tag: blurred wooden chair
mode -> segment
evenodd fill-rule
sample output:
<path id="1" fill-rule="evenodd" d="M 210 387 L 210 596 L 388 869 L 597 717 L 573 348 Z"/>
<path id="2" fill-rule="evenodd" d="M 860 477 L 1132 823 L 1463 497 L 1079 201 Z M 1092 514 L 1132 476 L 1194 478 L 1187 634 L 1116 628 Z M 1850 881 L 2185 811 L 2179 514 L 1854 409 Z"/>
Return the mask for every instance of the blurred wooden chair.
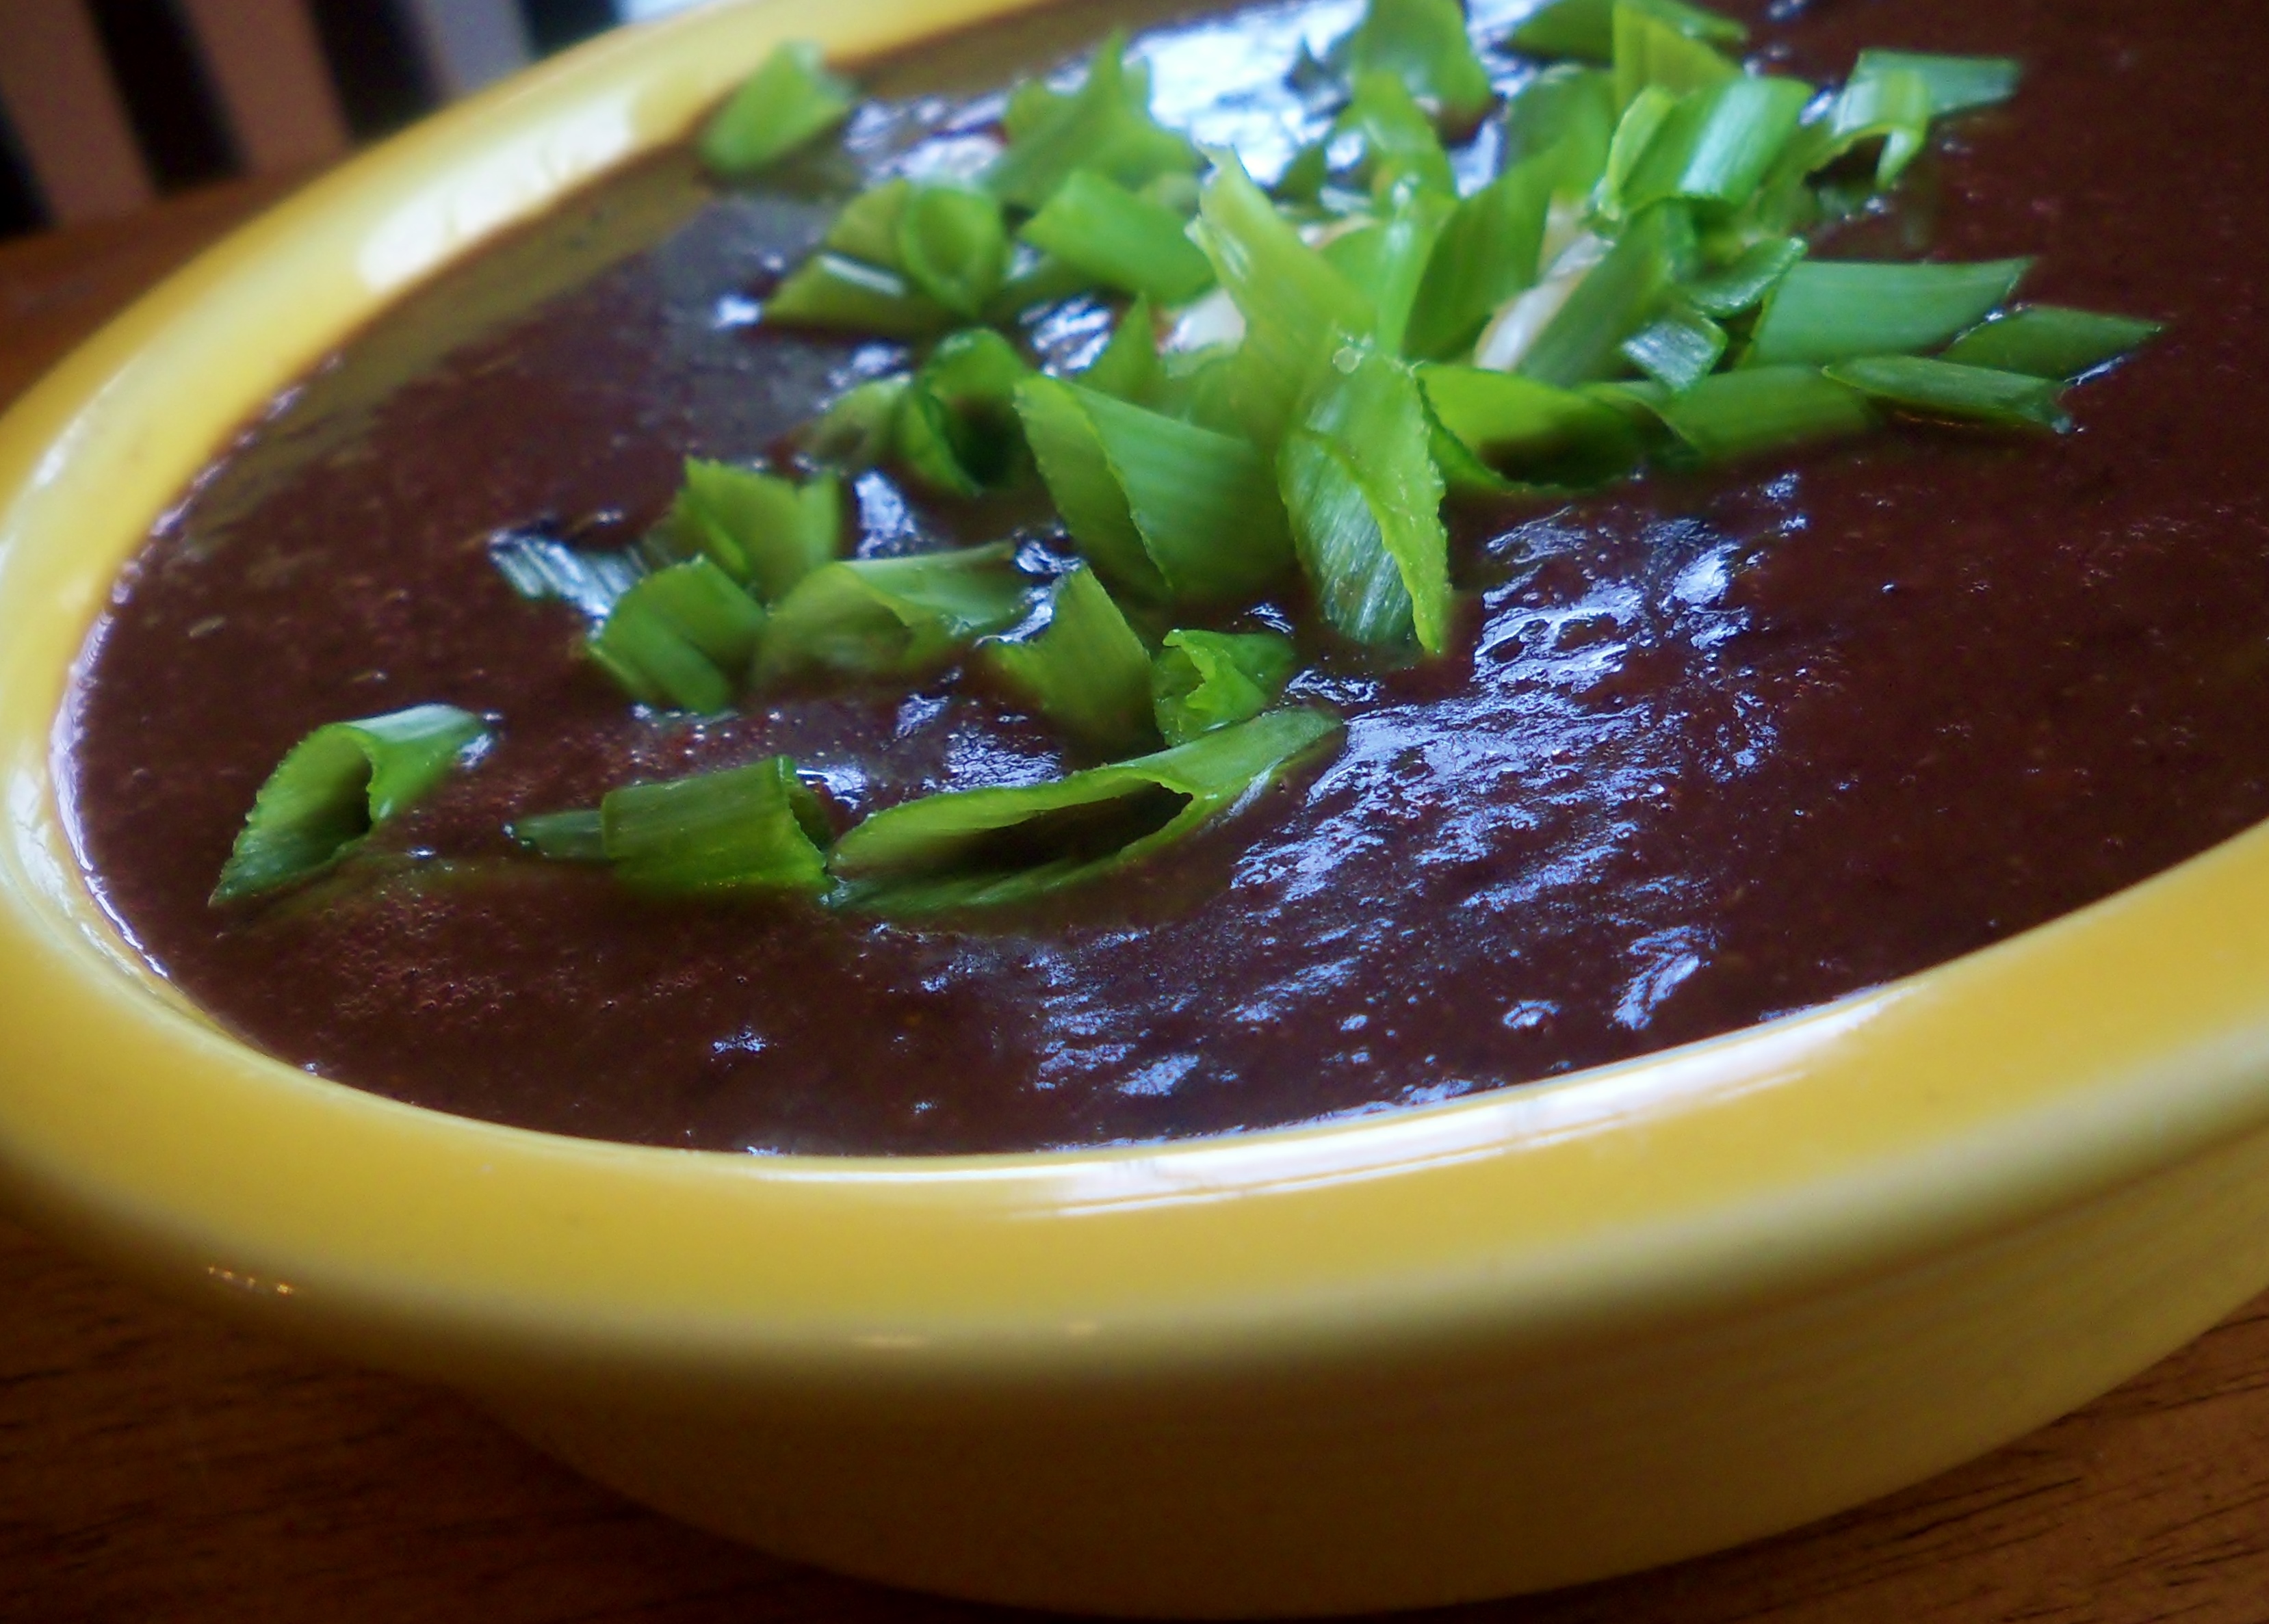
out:
<path id="1" fill-rule="evenodd" d="M 127 213 L 151 201 L 158 188 L 89 0 L 0 0 L 0 106 L 52 223 L 61 224 Z M 348 122 L 309 0 L 170 0 L 219 111 L 240 171 L 255 175 L 308 168 L 339 154 L 351 141 Z M 415 49 L 432 101 L 462 95 L 523 64 L 531 55 L 527 23 L 515 0 L 353 0 L 357 4 L 390 4 Z"/>

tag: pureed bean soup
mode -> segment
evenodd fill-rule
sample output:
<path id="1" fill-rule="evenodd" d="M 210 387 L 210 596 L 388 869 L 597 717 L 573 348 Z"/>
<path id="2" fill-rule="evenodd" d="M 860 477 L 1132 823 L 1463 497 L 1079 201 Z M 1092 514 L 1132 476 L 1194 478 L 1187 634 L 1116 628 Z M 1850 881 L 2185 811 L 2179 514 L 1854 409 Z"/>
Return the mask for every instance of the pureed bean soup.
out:
<path id="1" fill-rule="evenodd" d="M 529 812 L 595 805 L 610 788 L 787 753 L 825 785 L 839 822 L 936 789 L 1038 781 L 1084 761 L 1046 727 L 945 675 L 902 690 L 760 694 L 714 720 L 638 712 L 587 656 L 574 610 L 518 599 L 491 560 L 492 534 L 543 520 L 575 546 L 620 546 L 669 506 L 684 454 L 755 461 L 843 389 L 900 361 L 889 345 L 779 331 L 754 314 L 861 178 L 806 162 L 780 183 L 716 193 L 681 154 L 617 177 L 410 297 L 277 401 L 165 517 L 91 639 L 73 710 L 69 794 L 92 884 L 139 951 L 236 1033 L 307 1070 L 400 1099 L 533 1128 L 658 1144 L 793 1152 L 955 1152 L 1099 1144 L 1298 1123 L 1535 1080 L 1731 1030 L 1936 963 L 2106 895 L 2269 816 L 2269 576 L 2252 388 L 2269 364 L 2257 301 L 2269 173 L 2252 8 L 2234 0 L 2147 8 L 2103 0 L 1819 0 L 1760 24 L 1748 48 L 1780 70 L 1834 82 L 1865 45 L 2021 58 L 2016 100 L 1955 122 L 1884 216 L 1820 245 L 1822 255 L 2040 256 L 2027 297 L 2164 321 L 2165 335 L 2073 399 L 2079 431 L 2056 437 L 1900 425 L 1868 439 L 1612 487 L 1587 499 L 1452 503 L 1455 616 L 1445 658 L 1367 664 L 1304 635 L 1302 697 L 1344 717 L 1345 741 L 1196 840 L 1033 908 L 897 921 L 792 899 L 673 900 L 519 852 L 505 828 Z M 491 745 L 334 873 L 249 910 L 208 904 L 255 791 L 292 742 L 320 725 L 434 701 L 488 716 Z M 1161 118 L 1245 151 L 1263 179 L 1314 122 L 1288 69 L 1353 14 L 1298 5 L 1149 27 Z M 868 172 L 975 138 L 1000 110 L 965 88 L 1049 66 L 1109 21 L 1085 10 L 981 32 L 876 73 L 846 146 Z M 860 557 L 1035 533 L 1031 503 L 926 500 L 873 470 L 854 483 Z M 1090 305 L 1031 333 L 1044 359 L 1095 346 L 1110 315 Z"/>

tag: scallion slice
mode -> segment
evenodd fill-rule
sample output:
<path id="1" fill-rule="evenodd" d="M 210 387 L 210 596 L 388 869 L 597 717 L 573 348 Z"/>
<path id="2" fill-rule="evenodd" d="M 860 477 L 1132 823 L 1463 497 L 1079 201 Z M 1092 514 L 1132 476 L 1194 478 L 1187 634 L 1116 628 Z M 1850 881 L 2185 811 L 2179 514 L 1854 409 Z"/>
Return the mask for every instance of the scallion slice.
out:
<path id="1" fill-rule="evenodd" d="M 1155 748 L 1157 737 L 1150 713 L 1150 653 L 1092 570 L 1083 566 L 1059 579 L 1051 594 L 1049 622 L 1037 635 L 1021 641 L 987 641 L 977 646 L 977 662 L 1016 702 L 1047 720 L 1106 759 Z"/>
<path id="2" fill-rule="evenodd" d="M 1580 392 L 1564 389 L 1514 374 L 1462 365 L 1421 366 L 1419 378 L 1438 423 L 1489 472 L 1522 485 L 1578 488 L 1599 484 L 1631 472 L 1639 462 L 1643 446 L 1630 417 Z"/>
<path id="3" fill-rule="evenodd" d="M 844 905 L 906 917 L 1032 902 L 1133 864 L 1239 809 L 1290 768 L 1337 740 L 1340 720 L 1320 710 L 1289 708 L 1263 714 L 1161 752 L 1029 786 L 981 788 L 927 796 L 873 815 L 837 842 L 829 866 L 846 887 L 839 895 Z"/>
<path id="4" fill-rule="evenodd" d="M 1916 263 L 1806 260 L 1785 273 L 1766 304 L 1743 364 L 1751 367 L 1800 363 L 1820 365 L 1866 356 L 1910 353 L 1939 348 L 2007 301 L 2032 262 L 2026 259 L 1966 263 Z"/>
<path id="5" fill-rule="evenodd" d="M 592 657 L 629 695 L 643 703 L 708 714 L 729 709 L 737 691 L 739 674 L 744 669 L 765 624 L 765 610 L 706 556 L 669 566 L 640 579 L 617 603 L 587 646 Z"/>
<path id="6" fill-rule="evenodd" d="M 550 860 L 596 863 L 607 861 L 601 812 L 595 808 L 530 815 L 514 819 L 506 828 L 506 835 L 528 853 Z"/>
<path id="7" fill-rule="evenodd" d="M 1682 300 L 1702 314 L 1720 320 L 1741 315 L 1755 307 L 1807 254 L 1807 244 L 1798 236 L 1774 236 L 1750 243 L 1733 258 L 1714 269 L 1687 280 L 1679 290 Z"/>
<path id="8" fill-rule="evenodd" d="M 1136 602 L 1231 605 L 1250 601 L 1279 579 L 1292 561 L 1283 514 L 1268 462 L 1251 443 L 1055 380 L 1033 377 L 1019 388 L 1016 403 L 1044 478 L 1072 535 L 1105 579 Z"/>
<path id="9" fill-rule="evenodd" d="M 1460 0 L 1371 0 L 1364 17 L 1346 40 L 1344 54 L 1349 74 L 1357 78 L 1369 72 L 1387 72 L 1398 78 L 1415 98 L 1434 108 L 1443 127 L 1459 134 L 1472 129 L 1488 111 L 1495 97 L 1488 72 L 1474 48 Z"/>
<path id="10" fill-rule="evenodd" d="M 1008 325 L 1026 313 L 1041 306 L 1053 305 L 1094 290 L 1097 282 L 1090 274 L 1071 264 L 1019 242 L 1011 256 L 1011 274 L 986 309 L 986 320 L 996 325 Z"/>
<path id="11" fill-rule="evenodd" d="M 1534 284 L 1558 168 L 1549 154 L 1519 163 L 1460 203 L 1444 224 L 1428 261 L 1403 334 L 1402 349 L 1414 357 L 1438 360 L 1468 351 L 1491 315 L 1503 304 Z"/>
<path id="12" fill-rule="evenodd" d="M 1837 95 L 1816 139 L 1803 158 L 1807 172 L 1822 167 L 1871 140 L 1881 142 L 1875 175 L 1876 188 L 1887 190 L 1924 148 L 1934 110 L 1930 85 L 1919 72 L 1898 68 L 1864 75 L 1855 74 Z"/>
<path id="13" fill-rule="evenodd" d="M 1149 404 L 1160 391 L 1164 373 L 1157 348 L 1155 316 L 1148 299 L 1138 298 L 1120 317 L 1105 348 L 1075 379 L 1083 388 L 1136 404 Z"/>
<path id="14" fill-rule="evenodd" d="M 935 491 L 967 497 L 1011 483 L 1026 467 L 1023 436 L 1014 407 L 1016 388 L 1031 370 L 1009 343 L 992 328 L 971 328 L 948 336 L 916 373 L 898 406 L 894 439 L 895 454 L 920 483 Z"/>
<path id="15" fill-rule="evenodd" d="M 1511 35 L 1511 43 L 1521 51 L 1548 57 L 1576 57 L 1604 62 L 1612 56 L 1615 43 L 1614 21 L 1616 10 L 1637 9 L 1689 36 L 1730 47 L 1744 43 L 1748 31 L 1738 21 L 1678 0 L 1555 0 L 1530 15 Z"/>
<path id="16" fill-rule="evenodd" d="M 278 890 L 325 871 L 356 847 L 368 834 L 429 794 L 451 770 L 464 764 L 488 735 L 479 717 L 447 705 L 423 705 L 389 713 L 319 727 L 291 749 L 261 786 L 211 897 L 213 905 L 225 904 Z"/>
<path id="17" fill-rule="evenodd" d="M 714 461 L 689 457 L 684 465 L 684 483 L 670 511 L 670 531 L 688 550 L 701 552 L 763 602 L 775 601 L 811 569 L 834 557 L 840 548 L 843 514 L 840 481 L 824 475 L 800 487 L 790 480 Z"/>
<path id="18" fill-rule="evenodd" d="M 1149 671 L 1149 696 L 1157 731 L 1170 746 L 1186 743 L 1198 735 L 1255 717 L 1275 704 L 1298 666 L 1297 652 L 1290 639 L 1271 631 L 1240 634 L 1186 629 L 1171 631 Z"/>
<path id="19" fill-rule="evenodd" d="M 2021 63 L 2010 58 L 1950 55 L 1870 48 L 1859 52 L 1851 80 L 1856 83 L 1905 71 L 1919 76 L 1929 92 L 1933 116 L 1942 116 L 2004 102 L 2014 94 L 2021 77 Z"/>
<path id="20" fill-rule="evenodd" d="M 728 175 L 743 175 L 760 170 L 836 127 L 856 104 L 856 86 L 825 70 L 820 47 L 800 40 L 780 45 L 708 122 L 698 142 L 699 155 L 713 169 Z"/>
<path id="21" fill-rule="evenodd" d="M 1825 368 L 1828 376 L 1888 405 L 1919 416 L 2001 427 L 2032 427 L 2063 432 L 2072 425 L 2060 403 L 2062 380 L 1925 358 L 1897 356 L 1859 358 Z"/>
<path id="22" fill-rule="evenodd" d="M 1964 332 L 1944 351 L 1943 360 L 2073 382 L 2123 358 L 2162 330 L 2157 322 L 2054 306 L 2027 306 Z"/>
<path id="23" fill-rule="evenodd" d="M 1353 135 L 1362 142 L 1363 159 L 1357 173 L 1376 196 L 1390 196 L 1400 186 L 1415 186 L 1454 197 L 1458 190 L 1451 165 L 1432 123 L 1401 78 L 1393 72 L 1361 72 L 1355 78 L 1352 97 L 1333 128 L 1334 137 Z"/>
<path id="24" fill-rule="evenodd" d="M 1185 137 L 1157 125 L 1149 112 L 1148 73 L 1125 64 L 1126 35 L 1114 32 L 1098 49 L 1084 82 L 1075 92 L 1029 108 L 1030 122 L 1014 133 L 1009 145 L 983 174 L 985 186 L 1005 202 L 1027 210 L 1039 210 L 1071 173 L 1088 168 L 1130 188 L 1138 188 L 1163 173 L 1193 173 L 1199 167 L 1199 155 Z"/>
<path id="25" fill-rule="evenodd" d="M 1613 46 L 1612 66 L 1617 107 L 1627 107 L 1644 88 L 1654 87 L 1681 98 L 1740 77 L 1740 67 L 1675 18 L 1667 18 L 1653 9 L 1618 0 L 1612 18 Z"/>
<path id="26" fill-rule="evenodd" d="M 831 832 L 819 797 L 799 778 L 793 760 L 780 755 L 743 767 L 661 782 L 629 785 L 608 793 L 600 809 L 602 849 L 621 880 L 639 889 L 672 893 L 739 893 L 782 891 L 817 896 L 830 885 L 824 853 Z"/>
<path id="27" fill-rule="evenodd" d="M 911 384 L 911 376 L 901 373 L 868 380 L 853 387 L 834 401 L 800 435 L 804 450 L 815 460 L 839 469 L 860 470 L 872 466 L 889 453 L 901 402 Z"/>
<path id="28" fill-rule="evenodd" d="M 1791 139 L 1814 92 L 1812 86 L 1794 78 L 1773 76 L 1740 76 L 1686 96 L 1669 113 L 1622 189 L 1623 207 L 1633 211 L 1666 200 L 1676 199 L 1729 210 L 1748 200 Z"/>
<path id="29" fill-rule="evenodd" d="M 1505 163 L 1510 166 L 1548 157 L 1556 168 L 1555 196 L 1569 200 L 1587 197 L 1604 173 L 1617 119 L 1612 77 L 1600 70 L 1563 64 L 1545 70 L 1524 85 L 1509 103 L 1504 120 Z"/>
<path id="30" fill-rule="evenodd" d="M 1007 631 L 1029 611 L 1033 585 L 1014 566 L 1015 546 L 1001 543 L 935 553 L 832 563 L 810 572 L 775 607 L 764 629 L 754 668 L 758 682 L 765 684 L 816 673 L 857 680 L 904 681 L 920 678 L 949 663 L 977 639 Z"/>
<path id="31" fill-rule="evenodd" d="M 1377 316 L 1373 336 L 1381 350 L 1396 354 L 1404 347 L 1407 325 L 1441 232 L 1456 207 L 1447 195 L 1414 188 L 1402 195 L 1384 217 L 1334 239 L 1323 250 L 1325 259 L 1370 301 Z"/>
<path id="32" fill-rule="evenodd" d="M 1068 176 L 1042 209 L 1019 229 L 1021 237 L 1105 286 L 1169 304 L 1186 303 L 1214 282 L 1211 264 L 1186 234 L 1184 219 L 1172 210 L 1092 171 L 1079 170 Z"/>
<path id="33" fill-rule="evenodd" d="M 1622 343 L 1621 353 L 1641 371 L 1674 393 L 1684 392 L 1712 372 L 1728 347 L 1727 333 L 1709 317 L 1675 300 L 1664 313 Z"/>
<path id="34" fill-rule="evenodd" d="M 1667 292 L 1687 270 L 1694 254 L 1691 218 L 1682 204 L 1664 203 L 1639 214 L 1600 263 L 1584 277 L 1515 368 L 1524 375 L 1565 388 L 1615 375 L 1622 367 L 1621 344 L 1655 316 Z"/>
<path id="35" fill-rule="evenodd" d="M 1450 604 L 1446 536 L 1439 513 L 1445 486 L 1430 453 L 1431 420 L 1411 368 L 1376 351 L 1341 351 L 1300 421 L 1286 436 L 1278 459 L 1279 476 L 1297 553 L 1326 621 L 1356 643 L 1399 648 L 1414 641 L 1429 654 L 1446 647 Z"/>
<path id="36" fill-rule="evenodd" d="M 894 223 L 895 263 L 913 286 L 956 316 L 976 318 L 1000 291 L 1009 270 L 1009 242 L 999 201 L 988 193 L 949 185 L 922 184 L 911 188 Z"/>
<path id="37" fill-rule="evenodd" d="M 1877 422 L 1865 395 L 1808 366 L 1778 365 L 1714 374 L 1659 407 L 1663 421 L 1699 461 L 1723 461 L 1800 445 L 1865 433 Z"/>
<path id="38" fill-rule="evenodd" d="M 837 213 L 820 245 L 823 248 L 855 262 L 897 270 L 901 269 L 898 263 L 898 225 L 913 190 L 913 181 L 897 177 L 859 192 Z"/>
<path id="39" fill-rule="evenodd" d="M 1304 397 L 1341 343 L 1364 341 L 1376 328 L 1377 314 L 1368 299 L 1307 244 L 1253 182 L 1232 154 L 1224 159 L 1204 190 L 1196 233 L 1224 289 L 1246 324 L 1231 387 L 1239 417 L 1249 436 L 1265 449 L 1273 448 Z"/>
<path id="40" fill-rule="evenodd" d="M 845 331 L 907 339 L 928 336 L 951 325 L 951 312 L 896 272 L 825 251 L 812 255 L 790 274 L 762 305 L 763 321 L 778 326 Z"/>

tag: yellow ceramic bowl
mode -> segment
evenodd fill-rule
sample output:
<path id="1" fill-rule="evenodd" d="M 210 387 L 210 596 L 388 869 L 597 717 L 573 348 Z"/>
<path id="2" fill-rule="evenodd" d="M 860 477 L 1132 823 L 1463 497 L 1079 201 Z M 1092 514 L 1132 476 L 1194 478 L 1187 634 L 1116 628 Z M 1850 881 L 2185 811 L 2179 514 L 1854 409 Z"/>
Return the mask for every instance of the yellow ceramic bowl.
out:
<path id="1" fill-rule="evenodd" d="M 590 1474 L 689 1520 L 830 1568 L 973 1597 L 1111 1612 L 1222 1615 L 1316 1613 L 1449 1601 L 1585 1580 L 1765 1534 L 1883 1493 L 2036 1427 L 2169 1351 L 2269 1281 L 2269 835 L 2259 830 L 2083 913 L 1928 975 L 1721 1041 L 1556 1082 L 1346 1125 L 1127 1151 L 908 1162 L 740 1157 L 582 1142 L 454 1119 L 314 1080 L 225 1038 L 137 963 L 79 880 L 50 764 L 68 668 L 116 569 L 183 484 L 255 405 L 418 277 L 610 166 L 671 137 L 792 26 L 849 60 L 1000 11 L 1004 0 L 842 0 L 721 10 L 609 41 L 509 85 L 362 158 L 212 252 L 132 309 L 0 424 L 0 1183 L 29 1218 L 119 1267 L 348 1356 L 455 1384 Z"/>

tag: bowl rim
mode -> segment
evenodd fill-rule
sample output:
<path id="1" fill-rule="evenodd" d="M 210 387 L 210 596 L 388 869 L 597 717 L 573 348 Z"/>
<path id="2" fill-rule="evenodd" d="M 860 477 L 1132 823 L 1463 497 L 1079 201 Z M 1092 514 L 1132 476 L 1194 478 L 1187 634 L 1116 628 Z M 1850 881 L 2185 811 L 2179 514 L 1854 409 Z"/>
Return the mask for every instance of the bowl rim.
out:
<path id="1" fill-rule="evenodd" d="M 1085 1375 L 1349 1352 L 1415 1335 L 1563 1336 L 1811 1288 L 2009 1228 L 2151 1173 L 2269 1123 L 2269 995 L 2251 967 L 2269 961 L 2269 825 L 2254 829 L 2141 885 L 1949 965 L 1741 1032 L 1557 1080 L 1349 1120 L 1155 1145 L 938 1159 L 766 1156 L 635 1147 L 507 1128 L 399 1104 L 310 1077 L 228 1038 L 143 964 L 80 876 L 53 761 L 68 745 L 67 679 L 118 568 L 212 451 L 336 339 L 436 269 L 610 169 L 670 141 L 782 37 L 812 34 L 844 63 L 1021 10 L 1036 0 L 842 0 L 820 13 L 758 0 L 625 30 L 542 65 L 359 156 L 225 239 L 112 321 L 0 417 L 0 1188 L 32 1218 L 161 1283 L 211 1290 L 403 1368 L 524 1373 L 527 1360 L 635 1359 L 688 1371 L 757 1364 L 926 1381 L 1013 1369 Z"/>

